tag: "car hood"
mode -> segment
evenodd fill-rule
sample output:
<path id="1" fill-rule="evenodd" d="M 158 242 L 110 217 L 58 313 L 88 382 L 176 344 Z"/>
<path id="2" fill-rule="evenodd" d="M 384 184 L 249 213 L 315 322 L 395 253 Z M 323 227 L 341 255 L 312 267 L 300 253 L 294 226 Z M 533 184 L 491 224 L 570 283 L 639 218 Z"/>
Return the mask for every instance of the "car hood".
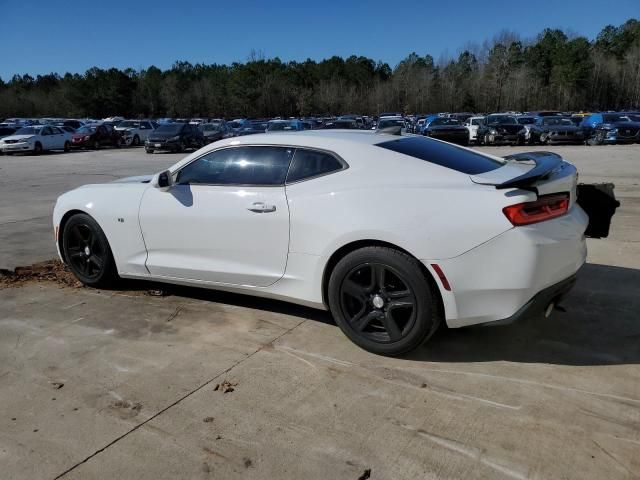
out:
<path id="1" fill-rule="evenodd" d="M 153 141 L 155 140 L 159 140 L 161 141 L 169 139 L 180 135 L 180 133 L 159 133 L 155 132 L 149 135 L 149 140 Z"/>
<path id="2" fill-rule="evenodd" d="M 554 125 L 552 126 L 548 126 L 544 127 L 544 130 L 546 130 L 550 132 L 557 131 L 568 131 L 573 132 L 582 130 L 581 128 L 576 126 L 562 125 Z"/>
<path id="3" fill-rule="evenodd" d="M 36 136 L 35 134 L 26 134 L 22 135 L 11 135 L 3 138 L 3 140 L 22 140 L 30 138 Z"/>
<path id="4" fill-rule="evenodd" d="M 119 179 L 117 179 L 109 183 L 149 183 L 153 177 L 153 175 L 139 175 L 141 176 L 136 176 L 126 177 Z"/>
<path id="5" fill-rule="evenodd" d="M 465 131 L 468 129 L 464 126 L 460 125 L 433 125 L 435 126 L 431 126 L 427 127 L 428 130 L 437 131 Z"/>

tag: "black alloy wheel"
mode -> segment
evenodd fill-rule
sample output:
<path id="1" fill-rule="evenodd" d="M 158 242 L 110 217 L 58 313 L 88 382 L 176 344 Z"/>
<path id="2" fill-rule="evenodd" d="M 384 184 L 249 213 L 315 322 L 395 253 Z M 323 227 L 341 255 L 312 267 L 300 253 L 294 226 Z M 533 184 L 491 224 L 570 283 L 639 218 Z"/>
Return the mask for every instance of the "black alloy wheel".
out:
<path id="1" fill-rule="evenodd" d="M 330 309 L 338 325 L 352 341 L 370 352 L 388 355 L 397 355 L 408 352 L 425 342 L 435 331 L 440 322 L 436 294 L 416 259 L 402 252 L 387 247 L 366 247 L 349 254 L 339 261 L 329 279 L 328 297 Z"/>
<path id="2" fill-rule="evenodd" d="M 87 214 L 76 214 L 68 220 L 63 229 L 62 248 L 66 262 L 73 273 L 83 284 L 95 287 L 102 287 L 110 285 L 117 277 L 115 264 L 106 236 L 95 220 Z"/>

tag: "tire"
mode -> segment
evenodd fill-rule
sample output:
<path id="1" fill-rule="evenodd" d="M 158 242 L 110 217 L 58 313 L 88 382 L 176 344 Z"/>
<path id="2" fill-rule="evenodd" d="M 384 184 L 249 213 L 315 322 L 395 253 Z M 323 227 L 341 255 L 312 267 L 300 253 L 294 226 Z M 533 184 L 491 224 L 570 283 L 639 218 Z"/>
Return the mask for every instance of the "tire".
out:
<path id="1" fill-rule="evenodd" d="M 483 140 L 483 144 L 486 145 L 490 145 L 490 134 L 486 133 L 485 134 Z"/>
<path id="2" fill-rule="evenodd" d="M 34 146 L 33 154 L 35 155 L 39 155 L 43 152 L 43 148 L 41 143 L 40 142 L 36 142 Z"/>
<path id="3" fill-rule="evenodd" d="M 328 286 L 328 301 L 330 310 L 337 324 L 349 339 L 362 348 L 373 353 L 385 355 L 401 355 L 418 347 L 431 337 L 441 322 L 438 297 L 417 260 L 402 252 L 386 247 L 365 247 L 348 254 L 339 261 L 331 273 Z"/>
<path id="4" fill-rule="evenodd" d="M 87 214 L 75 214 L 64 225 L 61 247 L 66 263 L 74 275 L 85 285 L 98 288 L 108 287 L 114 284 L 118 278 L 115 262 L 107 239 L 103 231 L 95 220 Z"/>
<path id="5" fill-rule="evenodd" d="M 93 142 L 93 149 L 95 150 L 99 150 L 100 148 L 100 142 L 97 140 Z"/>
<path id="6" fill-rule="evenodd" d="M 71 147 L 70 142 L 66 141 L 65 141 L 63 149 L 64 152 L 69 152 Z"/>
<path id="7" fill-rule="evenodd" d="M 540 139 L 540 143 L 543 145 L 547 145 L 549 142 L 548 136 L 544 134 L 541 134 Z"/>
<path id="8" fill-rule="evenodd" d="M 135 135 L 133 138 L 132 143 L 131 145 L 136 147 L 140 145 L 140 140 L 138 135 Z"/>

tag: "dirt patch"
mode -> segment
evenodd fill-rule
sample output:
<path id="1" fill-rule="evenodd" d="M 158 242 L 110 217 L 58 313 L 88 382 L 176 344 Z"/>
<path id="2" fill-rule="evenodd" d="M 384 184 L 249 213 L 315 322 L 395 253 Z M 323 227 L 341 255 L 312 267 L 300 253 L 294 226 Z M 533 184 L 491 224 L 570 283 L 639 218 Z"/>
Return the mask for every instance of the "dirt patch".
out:
<path id="1" fill-rule="evenodd" d="M 216 385 L 214 389 L 214 391 L 220 391 L 223 393 L 228 393 L 233 392 L 235 388 L 238 384 L 237 382 L 231 382 L 227 380 L 225 380 L 221 383 Z"/>
<path id="2" fill-rule="evenodd" d="M 27 266 L 16 267 L 13 271 L 4 269 L 0 269 L 0 289 L 16 287 L 22 286 L 29 283 L 40 282 L 52 282 L 61 285 L 76 288 L 84 287 L 60 260 L 52 260 L 50 261 L 42 262 Z"/>

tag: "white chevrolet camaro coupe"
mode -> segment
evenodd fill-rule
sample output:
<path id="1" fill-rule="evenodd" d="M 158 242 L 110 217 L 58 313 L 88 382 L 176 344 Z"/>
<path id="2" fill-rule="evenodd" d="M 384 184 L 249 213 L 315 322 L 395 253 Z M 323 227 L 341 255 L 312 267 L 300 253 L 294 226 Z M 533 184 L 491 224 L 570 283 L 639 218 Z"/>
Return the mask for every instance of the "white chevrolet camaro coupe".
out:
<path id="1" fill-rule="evenodd" d="M 329 310 L 340 328 L 353 342 L 372 352 L 394 355 L 410 351 L 425 342 L 443 321 L 450 327 L 510 321 L 547 310 L 570 289 L 586 256 L 585 230 L 589 221 L 577 200 L 577 168 L 553 153 L 539 152 L 500 158 L 420 136 L 357 131 L 322 131 L 261 134 L 217 141 L 184 158 L 168 170 L 154 175 L 80 187 L 58 197 L 53 218 L 58 254 L 82 283 L 102 288 L 120 277 L 141 279 L 211 288 L 279 299 Z"/>

